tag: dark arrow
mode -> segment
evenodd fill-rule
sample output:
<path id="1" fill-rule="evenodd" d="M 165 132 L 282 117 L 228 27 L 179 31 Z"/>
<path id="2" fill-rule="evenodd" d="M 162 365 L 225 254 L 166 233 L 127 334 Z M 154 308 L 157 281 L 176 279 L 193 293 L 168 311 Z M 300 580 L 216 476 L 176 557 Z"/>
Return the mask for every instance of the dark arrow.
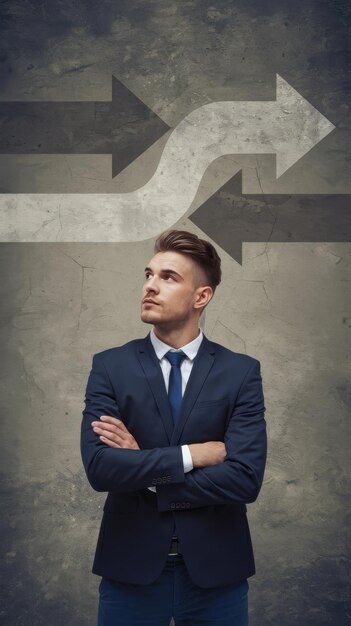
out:
<path id="1" fill-rule="evenodd" d="M 233 177 L 191 215 L 189 219 L 209 236 L 240 264 L 242 264 L 242 242 L 332 242 L 351 241 L 351 195 L 308 195 L 304 194 L 284 195 L 273 194 L 269 195 L 242 194 L 242 177 L 241 172 Z"/>
<path id="2" fill-rule="evenodd" d="M 104 102 L 83 101 L 73 102 L 0 102 L 0 154 L 112 154 L 112 177 L 125 168 L 158 139 L 169 130 L 169 126 L 164 122 L 124 85 L 113 76 L 112 81 L 112 100 Z"/>

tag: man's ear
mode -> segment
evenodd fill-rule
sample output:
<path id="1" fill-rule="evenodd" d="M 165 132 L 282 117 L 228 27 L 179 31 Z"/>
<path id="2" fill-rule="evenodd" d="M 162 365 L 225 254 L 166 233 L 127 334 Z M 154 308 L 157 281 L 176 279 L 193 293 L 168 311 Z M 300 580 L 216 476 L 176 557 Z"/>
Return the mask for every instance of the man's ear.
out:
<path id="1" fill-rule="evenodd" d="M 199 308 L 203 308 L 209 303 L 213 296 L 213 289 L 209 286 L 205 286 L 203 287 L 199 287 L 197 290 L 196 296 L 194 304 L 194 308 L 198 309 Z"/>

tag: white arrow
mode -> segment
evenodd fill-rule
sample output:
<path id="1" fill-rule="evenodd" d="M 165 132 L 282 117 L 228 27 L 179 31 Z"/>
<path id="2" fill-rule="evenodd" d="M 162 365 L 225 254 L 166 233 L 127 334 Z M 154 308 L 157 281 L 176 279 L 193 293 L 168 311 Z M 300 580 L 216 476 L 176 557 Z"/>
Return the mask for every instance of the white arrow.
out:
<path id="1" fill-rule="evenodd" d="M 180 122 L 169 137 L 154 175 L 144 186 L 130 193 L 100 194 L 5 194 L 0 198 L 0 241 L 136 241 L 150 238 L 169 228 L 178 221 L 191 205 L 207 167 L 218 157 L 229 154 L 276 154 L 277 177 L 279 177 L 336 127 L 332 124 L 281 77 L 277 75 L 277 101 L 243 102 L 239 101 L 213 102 L 196 109 Z"/>

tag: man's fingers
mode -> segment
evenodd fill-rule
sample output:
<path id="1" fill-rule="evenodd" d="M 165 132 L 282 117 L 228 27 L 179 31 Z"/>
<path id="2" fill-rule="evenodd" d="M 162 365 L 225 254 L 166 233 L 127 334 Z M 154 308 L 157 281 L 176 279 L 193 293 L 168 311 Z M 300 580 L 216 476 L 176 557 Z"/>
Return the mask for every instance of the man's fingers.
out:
<path id="1" fill-rule="evenodd" d="M 118 428 L 114 425 L 109 424 L 104 422 L 102 422 L 93 427 L 94 432 L 98 435 L 104 436 L 120 443 L 125 443 L 129 441 L 132 436 L 128 431 L 126 432 Z"/>
<path id="2" fill-rule="evenodd" d="M 120 430 L 117 425 L 108 423 L 106 422 L 93 422 L 92 424 L 95 431 L 99 430 L 103 430 L 122 435 L 123 431 Z"/>
<path id="3" fill-rule="evenodd" d="M 107 424 L 103 424 L 105 425 L 97 426 L 93 427 L 94 432 L 98 435 L 106 438 L 115 442 L 120 443 L 122 440 L 122 434 L 117 432 L 115 427 L 111 426 Z"/>
<path id="4" fill-rule="evenodd" d="M 99 429 L 98 431 L 95 431 L 102 441 L 113 447 L 123 447 L 123 442 L 120 436 L 103 429 Z"/>
<path id="5" fill-rule="evenodd" d="M 112 416 L 106 416 L 104 415 L 100 417 L 100 420 L 102 420 L 104 424 L 108 423 L 114 425 L 123 431 L 129 433 L 128 429 L 127 429 L 122 420 L 119 419 Z"/>
<path id="6" fill-rule="evenodd" d="M 109 444 L 107 445 L 116 444 L 112 447 L 140 449 L 138 445 L 134 438 L 130 435 L 126 436 L 125 433 L 118 433 L 108 430 L 103 427 L 94 427 L 93 429 L 96 435 L 98 435 L 103 442 Z"/>
<path id="7" fill-rule="evenodd" d="M 108 423 L 119 427 L 124 426 L 122 420 L 118 418 L 116 418 L 112 416 L 102 415 L 101 417 L 100 415 L 100 420 L 103 421 L 104 424 Z"/>
<path id="8" fill-rule="evenodd" d="M 111 440 L 106 438 L 107 437 L 100 436 L 101 441 L 106 444 L 110 447 L 115 448 L 119 448 L 122 447 L 118 445 L 118 444 Z"/>
<path id="9" fill-rule="evenodd" d="M 110 439 L 108 439 L 105 437 L 100 437 L 101 441 L 107 445 L 111 448 L 118 448 L 122 447 L 117 444 L 119 443 L 116 443 Z"/>
<path id="10" fill-rule="evenodd" d="M 112 416 L 101 416 L 100 421 L 93 421 L 91 425 L 92 425 L 94 432 L 101 434 L 98 429 L 104 429 L 112 433 L 119 434 L 121 437 L 126 438 L 132 436 L 121 420 Z"/>
<path id="11" fill-rule="evenodd" d="M 110 447 L 115 447 L 135 449 L 140 449 L 135 439 L 120 420 L 111 416 L 101 416 L 100 421 L 94 421 L 91 423 L 94 433 L 101 438 L 101 440 L 111 446 L 110 442 L 116 445 Z"/>

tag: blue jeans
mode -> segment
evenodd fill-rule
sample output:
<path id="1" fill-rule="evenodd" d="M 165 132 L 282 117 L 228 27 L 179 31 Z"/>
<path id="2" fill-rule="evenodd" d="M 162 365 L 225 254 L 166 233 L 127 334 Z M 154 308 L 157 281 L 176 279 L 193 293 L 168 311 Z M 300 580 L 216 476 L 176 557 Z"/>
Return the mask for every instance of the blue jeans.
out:
<path id="1" fill-rule="evenodd" d="M 99 591 L 98 626 L 169 626 L 172 616 L 176 626 L 195 626 L 203 624 L 207 626 L 248 626 L 248 593 L 249 585 L 247 579 L 228 585 L 216 588 L 207 589 L 196 586 L 191 580 L 187 572 L 182 556 L 168 556 L 164 570 L 154 583 L 147 585 L 128 584 L 114 581 L 106 578 L 101 579 Z"/>

